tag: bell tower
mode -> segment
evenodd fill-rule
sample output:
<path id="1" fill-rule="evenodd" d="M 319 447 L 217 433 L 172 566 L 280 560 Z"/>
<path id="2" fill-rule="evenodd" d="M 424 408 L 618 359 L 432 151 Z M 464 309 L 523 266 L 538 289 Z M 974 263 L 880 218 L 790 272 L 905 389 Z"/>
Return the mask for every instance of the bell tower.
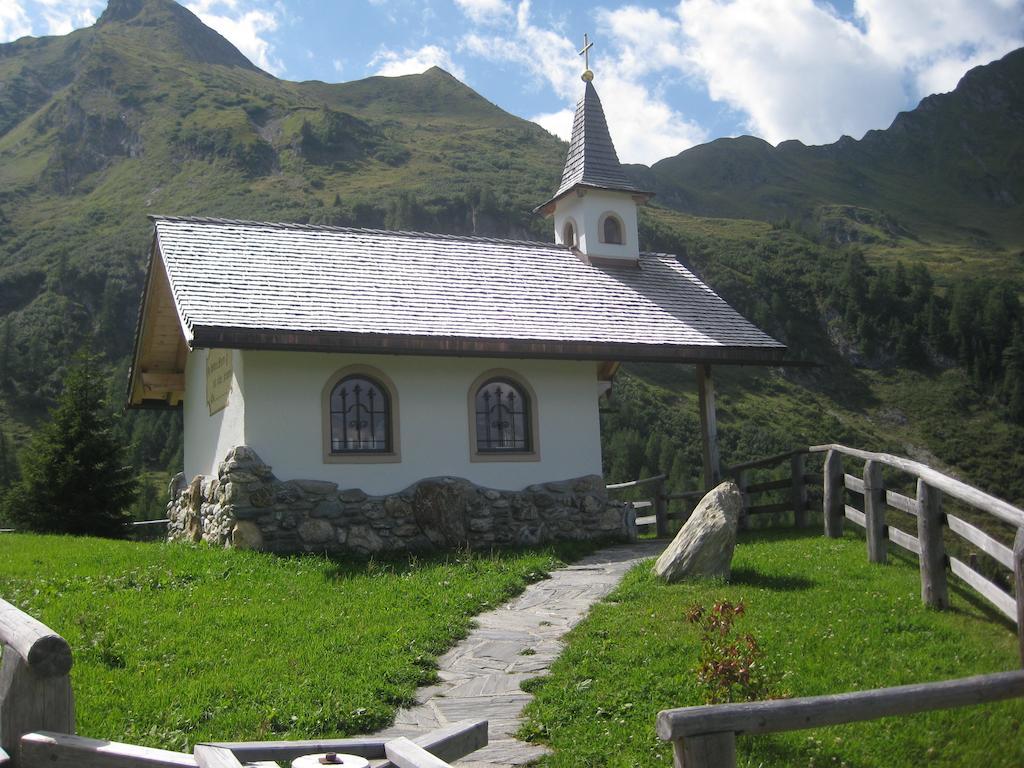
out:
<path id="1" fill-rule="evenodd" d="M 637 207 L 651 197 L 651 193 L 640 190 L 628 179 L 622 169 L 609 132 L 601 101 L 593 84 L 594 74 L 589 68 L 589 51 L 593 44 L 585 34 L 583 49 L 578 53 L 585 57 L 584 92 L 576 107 L 570 144 L 559 188 L 550 200 L 534 210 L 554 219 L 555 243 L 573 248 L 588 263 L 616 266 L 635 266 L 639 260 Z"/>

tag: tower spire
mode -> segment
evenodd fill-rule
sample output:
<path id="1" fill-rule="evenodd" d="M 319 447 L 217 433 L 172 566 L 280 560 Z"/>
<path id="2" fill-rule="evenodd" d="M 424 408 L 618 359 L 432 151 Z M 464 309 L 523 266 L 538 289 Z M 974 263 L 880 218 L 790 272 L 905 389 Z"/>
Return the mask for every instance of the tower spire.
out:
<path id="1" fill-rule="evenodd" d="M 608 127 L 601 101 L 593 84 L 594 74 L 589 67 L 589 53 L 594 44 L 585 33 L 582 49 L 577 54 L 584 57 L 584 92 L 576 106 L 570 143 L 560 183 L 553 197 L 533 211 L 555 218 L 555 242 L 571 247 L 590 263 L 637 264 L 639 259 L 638 240 L 637 206 L 652 195 L 633 184 L 622 169 Z"/>

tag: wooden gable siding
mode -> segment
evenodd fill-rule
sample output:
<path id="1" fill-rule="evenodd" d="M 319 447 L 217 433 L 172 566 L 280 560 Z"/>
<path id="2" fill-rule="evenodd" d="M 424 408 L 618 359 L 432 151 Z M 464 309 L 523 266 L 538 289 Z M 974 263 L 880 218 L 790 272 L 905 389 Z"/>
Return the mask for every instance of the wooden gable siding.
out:
<path id="1" fill-rule="evenodd" d="M 163 405 L 173 407 L 180 404 L 184 397 L 187 348 L 163 262 L 155 245 L 143 302 L 140 334 L 132 371 L 129 406 Z"/>

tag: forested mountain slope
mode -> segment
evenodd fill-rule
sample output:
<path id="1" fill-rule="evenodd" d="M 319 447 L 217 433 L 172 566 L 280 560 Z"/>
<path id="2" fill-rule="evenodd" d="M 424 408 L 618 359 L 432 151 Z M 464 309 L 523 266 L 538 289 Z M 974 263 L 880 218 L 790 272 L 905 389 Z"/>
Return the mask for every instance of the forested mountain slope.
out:
<path id="1" fill-rule="evenodd" d="M 528 213 L 556 188 L 566 145 L 537 126 L 504 112 L 438 68 L 413 76 L 338 84 L 285 82 L 255 68 L 233 46 L 172 0 L 113 0 L 95 25 L 61 37 L 27 38 L 0 46 L 0 487 L 17 471 L 12 456 L 54 397 L 72 353 L 87 344 L 109 363 L 111 395 L 120 401 L 151 232 L 146 214 L 201 215 L 411 229 L 550 239 L 549 224 Z M 823 367 L 795 372 L 738 371 L 722 374 L 722 421 L 725 460 L 825 436 L 936 457 L 1003 495 L 1024 499 L 1021 429 L 1010 422 L 1024 419 L 1024 352 L 1018 296 L 1022 218 L 1020 52 L 970 73 L 956 93 L 928 99 L 885 131 L 829 147 L 769 146 L 752 139 L 721 140 L 632 172 L 655 184 L 660 194 L 640 222 L 645 246 L 678 254 L 747 315 L 790 345 L 793 357 L 820 362 Z M 657 464 L 690 484 L 698 474 L 688 373 L 659 365 L 625 371 L 605 432 L 609 472 L 619 478 Z M 123 436 L 140 471 L 173 468 L 180 463 L 180 420 L 176 415 L 132 412 L 122 421 Z M 1002 276 L 999 281 L 963 280 L 981 270 Z"/>

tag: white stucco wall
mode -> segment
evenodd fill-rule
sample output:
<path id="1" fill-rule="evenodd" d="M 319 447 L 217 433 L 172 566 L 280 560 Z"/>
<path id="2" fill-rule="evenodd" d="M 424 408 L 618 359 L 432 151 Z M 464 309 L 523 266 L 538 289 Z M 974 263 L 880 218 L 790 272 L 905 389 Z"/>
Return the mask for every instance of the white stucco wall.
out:
<path id="1" fill-rule="evenodd" d="M 423 478 L 444 475 L 462 476 L 480 485 L 514 491 L 534 483 L 601 473 L 600 437 L 595 362 L 351 355 L 291 352 L 247 351 L 235 354 L 244 361 L 244 408 L 240 394 L 230 406 L 244 415 L 244 429 L 235 429 L 233 418 L 225 416 L 217 427 L 207 415 L 207 423 L 189 411 L 205 409 L 202 382 L 189 379 L 186 397 L 186 445 L 193 445 L 192 455 L 186 447 L 186 472 L 207 471 L 213 452 L 222 460 L 232 437 L 243 437 L 280 479 L 316 479 L 333 481 L 343 488 L 359 487 L 371 494 L 394 493 Z M 398 392 L 400 463 L 326 464 L 323 459 L 321 394 L 330 376 L 347 365 L 370 365 L 389 375 Z M 474 462 L 470 459 L 468 390 L 480 374 L 492 368 L 511 369 L 527 380 L 535 392 L 539 425 L 539 461 Z M 217 449 L 199 449 L 200 442 Z"/>
<path id="2" fill-rule="evenodd" d="M 243 361 L 241 352 L 235 350 L 232 354 L 233 377 L 227 407 L 215 414 L 210 416 L 206 398 L 206 372 L 207 350 L 200 349 L 189 353 L 186 363 L 186 394 L 184 402 L 184 469 L 186 478 L 190 479 L 198 474 L 213 475 L 217 465 L 232 447 L 245 444 L 245 410 Z"/>
<path id="3" fill-rule="evenodd" d="M 554 216 L 555 242 L 563 245 L 564 225 L 570 218 L 574 223 L 580 251 L 586 254 L 610 258 L 637 259 L 639 255 L 637 205 L 629 193 L 588 189 L 581 198 L 575 193 L 568 194 L 557 202 Z M 618 215 L 623 225 L 624 244 L 620 245 L 601 242 L 600 229 L 603 214 L 612 212 Z"/>

